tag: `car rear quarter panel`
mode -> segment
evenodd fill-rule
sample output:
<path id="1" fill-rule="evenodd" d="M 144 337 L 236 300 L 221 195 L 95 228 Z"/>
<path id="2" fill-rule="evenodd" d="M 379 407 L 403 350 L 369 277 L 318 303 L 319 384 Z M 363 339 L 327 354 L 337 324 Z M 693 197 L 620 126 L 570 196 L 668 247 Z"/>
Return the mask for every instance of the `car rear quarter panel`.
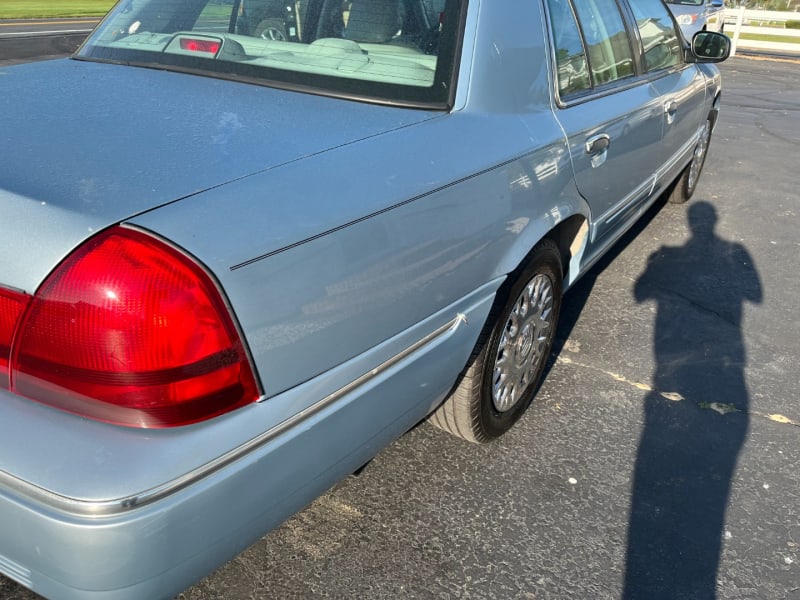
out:
<path id="1" fill-rule="evenodd" d="M 268 398 L 355 356 L 513 270 L 533 245 L 562 219 L 577 211 L 564 141 L 553 119 L 543 118 L 535 140 L 517 117 L 480 114 L 454 114 L 352 145 L 236 183 L 134 219 L 133 223 L 171 239 L 209 266 L 226 291 L 245 334 Z M 525 153 L 532 145 L 540 149 Z"/>

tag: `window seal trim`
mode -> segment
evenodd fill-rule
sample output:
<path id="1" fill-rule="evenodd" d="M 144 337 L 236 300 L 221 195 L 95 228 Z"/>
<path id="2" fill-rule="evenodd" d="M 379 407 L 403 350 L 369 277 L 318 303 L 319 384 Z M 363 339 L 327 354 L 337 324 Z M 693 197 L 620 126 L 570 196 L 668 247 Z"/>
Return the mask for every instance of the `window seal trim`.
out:
<path id="1" fill-rule="evenodd" d="M 592 77 L 592 88 L 571 94 L 565 98 L 559 93 L 558 79 L 557 50 L 554 37 L 549 2 L 543 2 L 544 17 L 547 27 L 547 39 L 549 46 L 550 63 L 549 70 L 552 76 L 551 89 L 555 106 L 559 109 L 565 109 L 585 103 L 593 99 L 607 96 L 635 87 L 644 83 L 649 83 L 691 66 L 682 55 L 678 63 L 667 67 L 649 72 L 645 70 L 644 59 L 644 47 L 630 7 L 626 1 L 620 5 L 620 0 L 614 0 L 620 11 L 626 30 L 629 35 L 629 44 L 633 56 L 635 71 L 633 75 L 595 87 Z M 591 67 L 586 47 L 586 42 L 580 20 L 574 8 L 573 0 L 567 0 L 578 27 L 588 66 Z M 684 41 L 673 15 L 668 11 L 679 39 Z"/>
<path id="2" fill-rule="evenodd" d="M 680 63 L 663 69 L 630 77 L 607 84 L 601 88 L 595 88 L 583 94 L 568 97 L 567 99 L 560 98 L 556 89 L 556 104 L 559 109 L 567 109 L 597 98 L 609 96 L 644 84 L 651 84 L 656 81 L 674 73 L 693 66 L 687 63 Z"/>

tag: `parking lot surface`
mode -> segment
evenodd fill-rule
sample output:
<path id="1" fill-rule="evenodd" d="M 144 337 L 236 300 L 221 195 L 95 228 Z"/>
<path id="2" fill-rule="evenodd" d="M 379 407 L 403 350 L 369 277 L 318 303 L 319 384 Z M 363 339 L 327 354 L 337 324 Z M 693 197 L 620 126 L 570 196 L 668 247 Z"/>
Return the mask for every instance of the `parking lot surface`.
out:
<path id="1" fill-rule="evenodd" d="M 554 360 L 537 399 L 520 424 L 498 442 L 483 446 L 468 445 L 423 423 L 381 453 L 359 476 L 347 479 L 280 528 L 180 596 L 181 600 L 307 598 L 732 599 L 750 598 L 800 600 L 800 414 L 797 367 L 800 362 L 800 278 L 797 274 L 800 233 L 797 153 L 800 146 L 800 63 L 736 58 L 723 64 L 723 108 L 696 196 L 685 206 L 660 206 L 566 296 Z M 0 576 L 0 599 L 29 600 L 37 596 Z"/>

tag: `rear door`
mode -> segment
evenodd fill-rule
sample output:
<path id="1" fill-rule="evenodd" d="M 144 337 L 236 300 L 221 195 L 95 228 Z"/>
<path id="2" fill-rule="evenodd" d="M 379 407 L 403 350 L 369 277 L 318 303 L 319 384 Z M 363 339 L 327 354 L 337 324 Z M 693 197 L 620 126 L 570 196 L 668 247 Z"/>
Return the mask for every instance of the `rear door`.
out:
<path id="1" fill-rule="evenodd" d="M 547 0 L 556 55 L 558 98 L 557 116 L 568 138 L 577 187 L 592 209 L 592 243 L 623 228 L 654 189 L 655 174 L 662 152 L 660 147 L 663 131 L 664 110 L 659 91 L 649 80 L 638 75 L 639 52 L 625 27 L 625 21 L 616 0 Z"/>

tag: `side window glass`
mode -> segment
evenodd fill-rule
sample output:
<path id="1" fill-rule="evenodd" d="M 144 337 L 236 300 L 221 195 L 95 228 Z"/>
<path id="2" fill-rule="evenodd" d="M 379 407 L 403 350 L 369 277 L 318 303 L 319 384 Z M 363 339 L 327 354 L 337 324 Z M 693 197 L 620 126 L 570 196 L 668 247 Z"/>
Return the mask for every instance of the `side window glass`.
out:
<path id="1" fill-rule="evenodd" d="M 563 97 L 589 89 L 591 85 L 587 60 L 577 23 L 571 5 L 568 0 L 548 0 L 551 24 L 556 53 L 557 72 L 559 93 Z"/>
<path id="2" fill-rule="evenodd" d="M 439 16 L 445 11 L 445 0 L 423 0 L 423 4 L 429 23 L 433 26 L 439 22 Z"/>
<path id="3" fill-rule="evenodd" d="M 622 16 L 615 0 L 576 0 L 574 4 L 580 22 L 587 48 L 593 83 L 597 87 L 635 74 L 634 63 L 628 35 Z"/>
<path id="4" fill-rule="evenodd" d="M 636 20 L 643 46 L 644 54 L 645 69 L 649 72 L 673 66 L 681 61 L 681 45 L 679 37 L 667 9 L 660 0 L 630 0 L 630 5 Z"/>

